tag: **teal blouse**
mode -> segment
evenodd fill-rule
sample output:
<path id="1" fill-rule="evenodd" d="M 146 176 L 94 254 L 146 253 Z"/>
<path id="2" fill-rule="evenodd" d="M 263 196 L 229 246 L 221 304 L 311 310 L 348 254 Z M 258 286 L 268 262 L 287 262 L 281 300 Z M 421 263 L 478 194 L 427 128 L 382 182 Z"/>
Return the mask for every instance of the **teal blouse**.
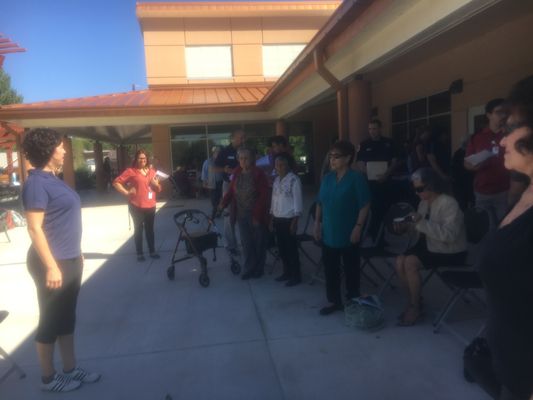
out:
<path id="1" fill-rule="evenodd" d="M 336 248 L 348 247 L 350 244 L 350 235 L 356 223 L 360 210 L 366 206 L 370 201 L 370 193 L 366 179 L 362 174 L 350 169 L 345 174 L 338 183 L 336 180 L 336 172 L 331 172 L 325 175 L 321 184 L 318 199 L 320 205 L 322 210 L 322 239 L 324 244 L 329 247 Z"/>

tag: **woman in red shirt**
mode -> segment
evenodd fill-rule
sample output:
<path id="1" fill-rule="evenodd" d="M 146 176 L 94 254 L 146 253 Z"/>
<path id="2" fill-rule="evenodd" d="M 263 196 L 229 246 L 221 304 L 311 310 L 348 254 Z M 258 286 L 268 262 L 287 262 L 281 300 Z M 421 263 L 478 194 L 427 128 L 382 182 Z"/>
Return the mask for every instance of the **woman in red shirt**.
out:
<path id="1" fill-rule="evenodd" d="M 148 163 L 148 153 L 143 149 L 139 149 L 135 154 L 134 160 L 131 167 L 126 169 L 123 173 L 114 180 L 113 185 L 117 191 L 127 197 L 129 201 L 129 210 L 134 223 L 134 237 L 138 261 L 144 261 L 142 237 L 144 228 L 148 244 L 150 257 L 156 259 L 161 258 L 155 251 L 154 224 L 156 205 L 156 193 L 161 192 L 161 186 L 157 177 L 155 169 L 151 168 Z"/>

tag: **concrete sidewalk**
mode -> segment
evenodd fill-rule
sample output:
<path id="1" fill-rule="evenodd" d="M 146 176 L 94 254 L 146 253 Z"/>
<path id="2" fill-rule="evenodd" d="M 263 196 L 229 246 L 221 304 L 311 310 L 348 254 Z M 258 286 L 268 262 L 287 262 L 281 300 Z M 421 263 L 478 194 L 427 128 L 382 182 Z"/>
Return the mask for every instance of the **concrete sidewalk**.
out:
<path id="1" fill-rule="evenodd" d="M 177 233 L 171 217 L 176 212 L 185 208 L 209 209 L 207 200 L 173 200 L 165 205 L 161 203 L 156 219 L 156 240 L 161 256 L 160 260 L 137 263 L 128 225 L 127 206 L 116 203 L 114 194 L 108 194 L 109 201 L 87 201 L 83 209 L 85 265 L 84 282 L 79 299 L 76 338 L 79 363 L 82 367 L 103 373 L 102 381 L 71 393 L 55 395 L 39 391 L 39 371 L 32 337 L 38 318 L 35 290 L 25 266 L 25 253 L 30 242 L 24 227 L 9 231 L 11 243 L 0 232 L 0 309 L 7 309 L 11 314 L 0 326 L 0 346 L 9 351 L 26 372 L 28 377 L 20 381 L 14 373 L 0 385 L 0 399 L 49 399 L 53 397 L 68 399 L 164 399 L 168 395 L 173 399 L 357 399 L 372 400 L 453 399 L 484 400 L 489 398 L 477 386 L 466 382 L 462 375 L 462 354 L 464 346 L 448 333 L 433 335 L 429 316 L 425 322 L 411 328 L 395 327 L 395 318 L 404 304 L 398 289 L 386 291 L 384 299 L 388 326 L 375 334 L 366 333 L 345 327 L 342 312 L 326 317 L 318 316 L 318 309 L 325 304 L 325 290 L 321 283 L 287 288 L 273 280 L 279 270 L 258 280 L 244 281 L 230 272 L 227 254 L 217 251 L 218 261 L 212 262 L 211 252 L 207 253 L 211 286 L 203 289 L 198 283 L 198 262 L 192 260 L 176 264 L 176 281 L 168 281 L 166 273 L 177 238 Z M 453 322 L 463 333 L 472 336 L 481 323 L 479 309 L 474 305 L 462 305 Z M 425 291 L 428 306 L 435 311 L 439 309 L 448 293 L 436 279 Z M 363 279 L 363 292 L 376 292 L 375 288 L 366 285 Z M 313 269 L 302 260 L 307 276 Z M 318 251 L 310 244 L 310 251 L 318 257 Z M 7 364 L 0 360 L 0 374 Z M 62 368 L 57 356 L 57 369 Z"/>

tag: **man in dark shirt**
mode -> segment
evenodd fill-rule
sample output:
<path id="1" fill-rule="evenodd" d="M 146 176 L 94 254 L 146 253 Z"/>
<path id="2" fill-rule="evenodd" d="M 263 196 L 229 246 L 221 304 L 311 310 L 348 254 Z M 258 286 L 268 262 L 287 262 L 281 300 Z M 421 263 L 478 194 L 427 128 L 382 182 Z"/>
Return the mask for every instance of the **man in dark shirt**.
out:
<path id="1" fill-rule="evenodd" d="M 390 178 L 398 164 L 398 150 L 396 144 L 392 139 L 382 136 L 381 131 L 382 124 L 380 120 L 375 119 L 369 122 L 368 128 L 370 137 L 361 143 L 357 155 L 357 166 L 369 179 L 369 187 L 372 195 L 371 206 L 371 217 L 370 222 L 369 231 L 375 238 L 386 211 L 390 207 L 391 189 Z M 369 163 L 381 163 L 386 162 L 386 169 L 381 173 L 376 176 L 368 176 L 368 171 Z"/>
<path id="2" fill-rule="evenodd" d="M 222 189 L 222 196 L 224 196 L 228 190 L 231 177 L 234 171 L 239 165 L 237 154 L 237 149 L 243 145 L 245 137 L 245 133 L 241 128 L 232 132 L 230 139 L 231 143 L 220 151 L 214 162 L 215 168 L 218 172 L 223 172 L 223 177 L 224 181 Z M 232 253 L 237 253 L 237 245 L 235 235 L 235 229 L 230 220 L 229 215 L 225 215 L 224 220 L 224 236 L 226 243 L 226 248 Z"/>

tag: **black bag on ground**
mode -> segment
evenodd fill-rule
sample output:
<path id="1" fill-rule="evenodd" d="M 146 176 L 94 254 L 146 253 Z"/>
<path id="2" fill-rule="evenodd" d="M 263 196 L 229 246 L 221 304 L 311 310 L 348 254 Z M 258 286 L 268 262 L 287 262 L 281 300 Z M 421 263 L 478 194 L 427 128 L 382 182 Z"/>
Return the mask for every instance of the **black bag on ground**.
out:
<path id="1" fill-rule="evenodd" d="M 464 373 L 465 379 L 469 382 L 475 382 L 494 399 L 498 399 L 500 394 L 501 386 L 493 369 L 491 353 L 486 338 L 477 337 L 465 348 L 463 357 Z"/>

